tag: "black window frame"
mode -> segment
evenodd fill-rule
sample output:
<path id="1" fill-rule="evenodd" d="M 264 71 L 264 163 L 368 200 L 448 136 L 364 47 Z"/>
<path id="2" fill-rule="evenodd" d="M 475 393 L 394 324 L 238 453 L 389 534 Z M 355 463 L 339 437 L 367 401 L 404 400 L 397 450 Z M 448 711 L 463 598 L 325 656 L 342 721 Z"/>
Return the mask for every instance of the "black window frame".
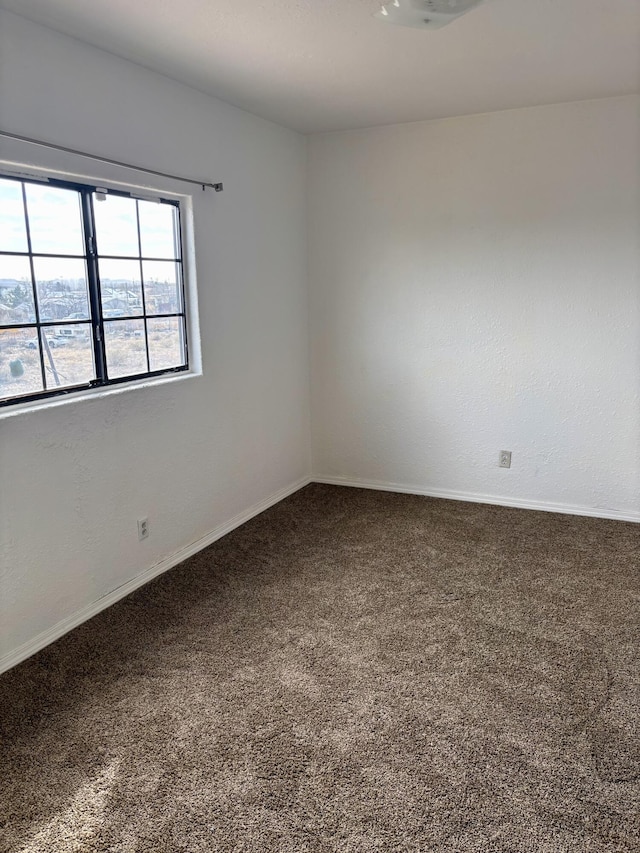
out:
<path id="1" fill-rule="evenodd" d="M 29 261 L 34 304 L 35 322 L 0 324 L 0 331 L 31 329 L 37 332 L 42 390 L 0 400 L 0 410 L 16 405 L 116 386 L 190 371 L 189 344 L 189 313 L 185 289 L 184 244 L 180 201 L 150 194 L 146 195 L 120 188 L 116 189 L 99 184 L 89 184 L 49 177 L 23 176 L 0 169 L 0 179 L 15 181 L 21 188 L 27 240 L 27 252 L 0 251 L 0 256 L 26 257 Z M 84 255 L 49 252 L 33 252 L 31 238 L 25 183 L 74 190 L 79 194 Z M 86 267 L 89 313 L 89 319 L 75 319 L 41 320 L 33 258 L 50 257 L 84 259 Z M 93 364 L 95 369 L 95 378 L 85 383 L 51 389 L 47 387 L 41 330 L 47 327 L 74 326 L 91 327 Z M 136 201 L 136 215 L 138 238 L 138 255 L 119 256 L 99 253 L 99 237 L 96 233 L 93 197 L 95 193 L 128 198 Z M 142 314 L 105 317 L 103 311 L 99 270 L 99 259 L 132 261 L 140 264 L 142 300 Z M 148 371 L 109 379 L 108 373 L 104 327 L 106 323 L 131 320 L 143 321 L 146 358 Z M 140 228 L 139 201 L 149 201 L 172 206 L 176 213 L 176 247 L 179 253 L 179 258 L 149 257 L 143 255 Z M 145 288 L 142 265 L 144 261 L 172 261 L 179 270 L 179 311 L 160 314 L 146 313 Z M 150 371 L 150 359 L 147 320 L 177 318 L 181 320 L 180 333 L 185 363 L 178 366 Z"/>

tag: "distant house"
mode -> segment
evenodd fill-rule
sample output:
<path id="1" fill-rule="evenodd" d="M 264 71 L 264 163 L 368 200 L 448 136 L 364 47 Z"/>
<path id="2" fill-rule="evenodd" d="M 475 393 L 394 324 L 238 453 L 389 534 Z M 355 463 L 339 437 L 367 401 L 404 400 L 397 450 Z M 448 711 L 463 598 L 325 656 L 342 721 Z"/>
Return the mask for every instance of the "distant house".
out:
<path id="1" fill-rule="evenodd" d="M 105 293 L 106 288 L 103 288 L 103 298 L 102 303 L 104 316 L 108 317 L 127 316 L 134 315 L 140 313 L 142 308 L 140 294 L 130 290 L 112 289 L 110 296 Z"/>
<path id="2" fill-rule="evenodd" d="M 127 315 L 130 311 L 128 300 L 118 296 L 103 299 L 103 315 L 109 317 Z"/>
<path id="3" fill-rule="evenodd" d="M 56 320 L 65 318 L 69 316 L 70 311 L 74 306 L 74 301 L 68 297 L 54 297 L 39 300 L 40 308 L 41 312 L 47 317 Z"/>
<path id="4" fill-rule="evenodd" d="M 21 324 L 29 321 L 28 311 L 26 306 L 19 306 L 14 308 L 4 305 L 0 300 L 0 325 L 12 325 Z"/>

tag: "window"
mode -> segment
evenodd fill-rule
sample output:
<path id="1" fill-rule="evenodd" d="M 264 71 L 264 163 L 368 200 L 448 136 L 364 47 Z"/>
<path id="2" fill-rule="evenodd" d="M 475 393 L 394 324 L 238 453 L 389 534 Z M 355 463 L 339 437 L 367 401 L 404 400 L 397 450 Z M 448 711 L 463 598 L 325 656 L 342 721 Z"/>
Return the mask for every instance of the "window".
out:
<path id="1" fill-rule="evenodd" d="M 55 180 L 39 181 L 0 175 L 0 407 L 89 388 L 99 388 L 137 379 L 188 370 L 187 330 L 184 294 L 179 203 L 170 199 L 147 200 L 125 192 Z"/>

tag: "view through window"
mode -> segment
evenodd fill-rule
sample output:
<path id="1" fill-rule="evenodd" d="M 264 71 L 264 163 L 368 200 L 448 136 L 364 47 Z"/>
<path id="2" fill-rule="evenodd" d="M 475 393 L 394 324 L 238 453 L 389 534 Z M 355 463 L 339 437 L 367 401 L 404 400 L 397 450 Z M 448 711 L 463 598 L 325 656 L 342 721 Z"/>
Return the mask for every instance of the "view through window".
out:
<path id="1" fill-rule="evenodd" d="M 0 175 L 0 406 L 91 388 L 188 369 L 179 205 L 176 201 L 139 199 L 128 193 L 61 181 L 40 182 Z"/>

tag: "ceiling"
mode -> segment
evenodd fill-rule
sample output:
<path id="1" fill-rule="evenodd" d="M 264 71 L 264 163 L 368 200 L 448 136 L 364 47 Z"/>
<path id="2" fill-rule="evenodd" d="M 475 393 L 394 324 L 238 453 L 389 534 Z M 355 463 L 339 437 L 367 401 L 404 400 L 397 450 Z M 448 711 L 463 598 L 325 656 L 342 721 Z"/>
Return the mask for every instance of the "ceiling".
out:
<path id="1" fill-rule="evenodd" d="M 376 0 L 154 0 L 0 0 L 2 7 L 165 74 L 250 111 L 300 131 L 309 133 L 428 119 L 632 93 L 640 89 L 640 0 L 489 0 L 440 31 L 423 31 L 385 25 L 372 17 L 381 4 Z"/>

